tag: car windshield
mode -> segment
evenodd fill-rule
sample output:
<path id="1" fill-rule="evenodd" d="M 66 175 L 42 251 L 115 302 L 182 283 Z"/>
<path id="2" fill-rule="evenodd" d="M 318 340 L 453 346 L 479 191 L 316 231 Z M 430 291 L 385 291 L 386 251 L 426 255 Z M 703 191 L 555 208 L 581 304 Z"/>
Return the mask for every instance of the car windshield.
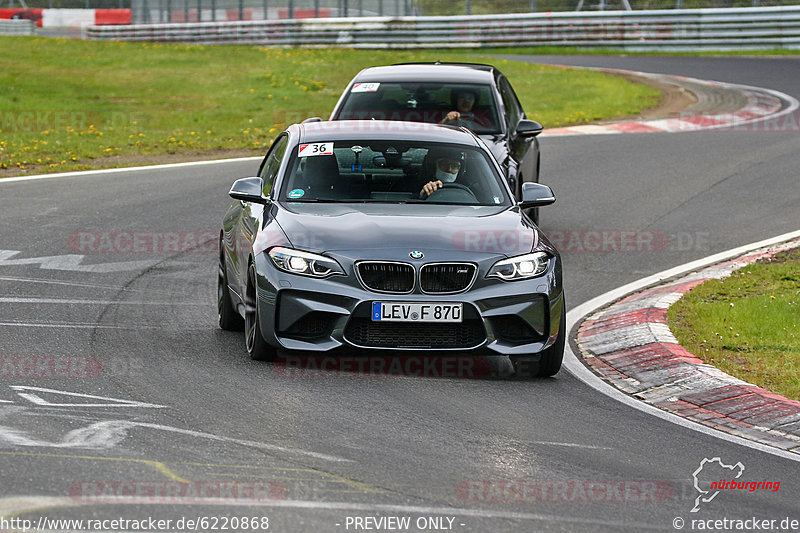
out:
<path id="1" fill-rule="evenodd" d="M 402 141 L 336 141 L 301 144 L 295 149 L 281 188 L 281 199 L 291 202 L 319 202 L 360 203 L 364 202 L 478 205 L 510 205 L 510 200 L 494 167 L 484 151 L 476 148 L 459 145 Z M 437 182 L 437 190 L 428 196 L 422 189 L 428 182 Z"/>
<path id="2" fill-rule="evenodd" d="M 496 134 L 501 132 L 494 95 L 489 85 L 417 83 L 355 83 L 350 89 L 335 120 L 366 119 L 442 123 L 466 127 L 479 134 Z"/>

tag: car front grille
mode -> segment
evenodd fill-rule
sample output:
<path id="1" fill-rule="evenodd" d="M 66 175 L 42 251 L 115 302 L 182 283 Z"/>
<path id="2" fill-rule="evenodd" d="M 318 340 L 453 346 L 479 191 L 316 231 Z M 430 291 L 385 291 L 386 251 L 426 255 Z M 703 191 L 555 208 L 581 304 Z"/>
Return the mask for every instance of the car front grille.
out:
<path id="1" fill-rule="evenodd" d="M 454 293 L 464 291 L 471 285 L 476 273 L 476 269 L 475 265 L 468 263 L 439 263 L 437 264 L 427 264 L 422 267 L 420 273 L 420 283 L 422 291 L 427 293 L 434 294 Z"/>
<path id="2" fill-rule="evenodd" d="M 485 340 L 486 334 L 481 320 L 475 319 L 466 320 L 460 323 L 423 323 L 389 322 L 373 321 L 368 318 L 352 317 L 345 331 L 345 337 L 354 344 L 366 347 L 401 348 L 469 348 L 477 346 Z"/>
<path id="3" fill-rule="evenodd" d="M 357 265 L 359 277 L 364 285 L 369 289 L 374 291 L 388 293 L 408 293 L 413 290 L 415 273 L 413 266 L 405 263 L 385 262 L 362 262 Z"/>

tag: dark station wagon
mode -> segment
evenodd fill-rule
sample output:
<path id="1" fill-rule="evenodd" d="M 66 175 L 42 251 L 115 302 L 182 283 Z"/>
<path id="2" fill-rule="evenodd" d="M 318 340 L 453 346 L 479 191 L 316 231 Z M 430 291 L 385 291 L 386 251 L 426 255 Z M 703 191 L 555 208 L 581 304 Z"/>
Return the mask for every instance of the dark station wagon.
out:
<path id="1" fill-rule="evenodd" d="M 357 74 L 344 91 L 331 115 L 330 120 L 350 120 L 354 119 L 412 121 L 466 126 L 485 142 L 500 165 L 516 198 L 520 199 L 522 184 L 526 182 L 539 182 L 540 156 L 539 141 L 535 138 L 542 130 L 542 124 L 528 119 L 509 81 L 499 69 L 490 65 L 462 63 L 417 63 L 366 68 Z M 528 214 L 537 223 L 538 210 L 531 210 Z"/>

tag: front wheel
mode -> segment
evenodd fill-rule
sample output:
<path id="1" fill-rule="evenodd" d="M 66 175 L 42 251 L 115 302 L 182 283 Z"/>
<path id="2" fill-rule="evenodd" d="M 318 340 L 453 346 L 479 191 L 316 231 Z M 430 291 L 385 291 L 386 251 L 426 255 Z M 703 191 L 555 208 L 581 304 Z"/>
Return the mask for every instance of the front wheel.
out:
<path id="1" fill-rule="evenodd" d="M 259 312 L 259 304 L 257 296 L 257 290 L 255 266 L 251 265 L 248 270 L 248 279 L 246 293 L 245 330 L 246 347 L 251 359 L 259 361 L 274 361 L 277 356 L 277 350 L 266 342 L 263 337 L 260 327 Z"/>
<path id="2" fill-rule="evenodd" d="M 538 361 L 532 361 L 532 357 L 524 356 L 511 357 L 517 378 L 550 377 L 556 374 L 560 369 L 562 364 L 567 334 L 566 327 L 566 305 L 562 300 L 562 306 L 558 336 L 555 342 L 541 353 Z"/>

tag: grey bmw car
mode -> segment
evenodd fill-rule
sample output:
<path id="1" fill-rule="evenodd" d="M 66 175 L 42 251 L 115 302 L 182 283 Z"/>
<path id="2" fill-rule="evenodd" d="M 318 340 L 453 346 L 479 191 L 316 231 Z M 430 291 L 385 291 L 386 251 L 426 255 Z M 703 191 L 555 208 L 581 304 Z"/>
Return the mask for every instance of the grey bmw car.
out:
<path id="1" fill-rule="evenodd" d="M 219 325 L 224 329 L 244 329 L 247 350 L 253 359 L 272 361 L 282 352 L 329 354 L 425 352 L 429 354 L 509 355 L 519 376 L 551 376 L 560 370 L 566 335 L 561 262 L 558 252 L 522 210 L 555 202 L 549 186 L 526 182 L 518 202 L 485 142 L 466 128 L 434 124 L 369 120 L 303 123 L 290 126 L 274 140 L 255 177 L 239 178 L 228 192 L 234 200 L 223 218 L 219 249 L 218 298 Z"/>

